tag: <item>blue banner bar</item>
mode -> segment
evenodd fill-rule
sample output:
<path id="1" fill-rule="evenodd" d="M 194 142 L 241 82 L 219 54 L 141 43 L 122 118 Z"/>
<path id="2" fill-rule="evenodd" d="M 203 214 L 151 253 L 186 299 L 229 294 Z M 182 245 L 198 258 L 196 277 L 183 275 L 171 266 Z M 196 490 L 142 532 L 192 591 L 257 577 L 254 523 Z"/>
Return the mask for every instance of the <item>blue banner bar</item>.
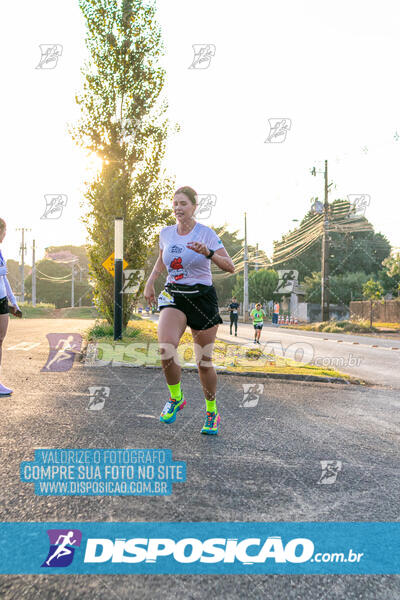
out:
<path id="1" fill-rule="evenodd" d="M 73 574 L 244 574 L 400 574 L 400 523 L 396 522 L 269 522 L 228 523 L 224 522 L 132 522 L 124 523 L 66 522 L 20 523 L 0 523 L 0 574 L 37 574 L 42 573 Z"/>

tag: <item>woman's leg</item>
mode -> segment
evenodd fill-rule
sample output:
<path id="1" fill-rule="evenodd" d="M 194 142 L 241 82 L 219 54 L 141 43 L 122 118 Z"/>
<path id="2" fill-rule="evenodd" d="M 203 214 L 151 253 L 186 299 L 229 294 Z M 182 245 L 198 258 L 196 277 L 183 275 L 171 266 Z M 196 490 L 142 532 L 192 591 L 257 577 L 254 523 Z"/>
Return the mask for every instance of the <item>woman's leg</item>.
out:
<path id="1" fill-rule="evenodd" d="M 2 353 L 2 345 L 6 335 L 8 327 L 9 319 L 9 314 L 1 314 L 0 317 L 0 365 L 1 367 Z"/>
<path id="2" fill-rule="evenodd" d="M 215 400 L 217 381 L 217 375 L 215 369 L 212 365 L 212 357 L 213 347 L 217 333 L 218 325 L 216 325 L 204 330 L 197 330 L 191 329 L 195 345 L 195 352 L 199 375 L 206 400 Z"/>
<path id="3" fill-rule="evenodd" d="M 181 311 L 172 307 L 168 307 L 160 311 L 158 326 L 158 337 L 159 343 L 169 344 L 166 348 L 161 348 L 161 362 L 167 384 L 172 385 L 179 383 L 181 379 L 181 370 L 176 349 L 187 325 L 186 315 Z M 166 356 L 165 360 L 162 355 Z"/>

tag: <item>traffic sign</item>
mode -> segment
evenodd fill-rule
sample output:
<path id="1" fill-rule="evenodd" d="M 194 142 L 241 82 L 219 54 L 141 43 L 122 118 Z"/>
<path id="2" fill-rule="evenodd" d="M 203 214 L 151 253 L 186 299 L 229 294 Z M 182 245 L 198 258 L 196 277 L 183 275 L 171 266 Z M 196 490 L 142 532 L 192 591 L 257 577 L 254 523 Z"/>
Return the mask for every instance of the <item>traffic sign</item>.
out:
<path id="1" fill-rule="evenodd" d="M 112 252 L 112 253 L 102 264 L 102 265 L 114 278 L 114 252 Z M 123 269 L 125 269 L 128 265 L 124 258 L 123 261 Z"/>

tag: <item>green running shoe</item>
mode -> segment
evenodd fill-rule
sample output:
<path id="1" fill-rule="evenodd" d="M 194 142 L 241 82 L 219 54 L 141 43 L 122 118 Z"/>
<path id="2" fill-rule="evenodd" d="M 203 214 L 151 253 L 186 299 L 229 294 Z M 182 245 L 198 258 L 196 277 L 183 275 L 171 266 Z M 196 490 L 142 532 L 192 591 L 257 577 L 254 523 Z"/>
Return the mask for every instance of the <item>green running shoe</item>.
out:
<path id="1" fill-rule="evenodd" d="M 201 431 L 202 434 L 216 435 L 218 432 L 218 426 L 221 419 L 219 413 L 206 412 L 205 422 L 203 427 Z"/>
<path id="2" fill-rule="evenodd" d="M 171 423 L 175 421 L 177 412 L 182 409 L 186 405 L 186 401 L 182 393 L 181 400 L 177 401 L 170 398 L 165 405 L 160 415 L 160 421 L 166 423 Z"/>

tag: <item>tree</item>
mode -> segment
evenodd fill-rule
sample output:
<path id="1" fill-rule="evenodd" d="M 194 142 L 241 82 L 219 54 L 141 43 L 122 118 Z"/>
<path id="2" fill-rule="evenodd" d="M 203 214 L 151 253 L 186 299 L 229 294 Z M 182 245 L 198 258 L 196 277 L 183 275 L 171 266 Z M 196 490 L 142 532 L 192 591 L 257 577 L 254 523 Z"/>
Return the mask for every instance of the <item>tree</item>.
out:
<path id="1" fill-rule="evenodd" d="M 114 217 L 124 218 L 124 256 L 130 269 L 141 269 L 145 264 L 160 228 L 173 222 L 171 208 L 162 207 L 162 199 L 172 197 L 174 182 L 161 169 L 169 127 L 168 119 L 163 116 L 169 104 L 160 98 L 166 72 L 156 63 L 163 52 L 160 28 L 155 19 L 155 7 L 140 0 L 80 0 L 79 4 L 86 21 L 88 32 L 86 42 L 90 55 L 90 61 L 82 71 L 85 79 L 83 93 L 75 98 L 81 109 L 82 117 L 78 125 L 70 129 L 72 137 L 78 144 L 102 158 L 103 162 L 101 173 L 88 186 L 85 195 L 86 203 L 81 203 L 86 212 L 82 219 L 86 226 L 90 239 L 88 247 L 90 278 L 94 288 L 94 301 L 99 311 L 112 323 L 114 308 L 114 280 L 101 264 L 114 250 Z M 136 301 L 135 297 L 124 294 L 123 311 L 123 326 L 125 327 Z M 137 296 L 143 291 L 143 281 Z"/>
<path id="2" fill-rule="evenodd" d="M 249 303 L 260 303 L 264 304 L 272 299 L 278 283 L 278 274 L 273 269 L 262 269 L 257 271 L 253 271 L 249 273 L 248 285 L 249 289 Z M 239 275 L 232 294 L 241 302 L 243 302 L 244 294 L 244 280 L 243 275 Z"/>
<path id="3" fill-rule="evenodd" d="M 385 294 L 389 293 L 395 295 L 400 295 L 400 253 L 396 253 L 396 254 L 385 259 L 382 264 L 383 269 L 378 273 L 378 278 L 383 287 Z"/>
<path id="4" fill-rule="evenodd" d="M 384 235 L 374 232 L 371 224 L 364 217 L 360 217 L 356 222 L 346 219 L 350 206 L 348 200 L 333 200 L 330 206 L 330 219 L 331 225 L 329 233 L 330 243 L 329 270 L 331 275 L 338 275 L 350 272 L 363 272 L 377 275 L 385 258 L 389 256 L 391 249 L 390 243 Z M 274 267 L 278 269 L 294 269 L 299 271 L 299 280 L 321 270 L 321 243 L 323 215 L 315 215 L 309 210 L 302 220 L 299 227 L 290 233 L 283 236 L 279 242 L 274 242 L 274 255 L 273 259 Z M 287 255 L 287 259 L 276 264 L 276 260 L 284 259 Z"/>
<path id="5" fill-rule="evenodd" d="M 363 294 L 365 298 L 370 300 L 370 328 L 372 328 L 373 316 L 373 300 L 382 300 L 383 288 L 380 282 L 375 281 L 371 279 L 364 284 L 363 289 Z"/>
<path id="6" fill-rule="evenodd" d="M 330 293 L 330 301 L 334 304 L 343 304 L 348 306 L 351 301 L 358 300 L 362 300 L 363 296 L 363 286 L 371 276 L 361 272 L 355 272 L 332 276 L 329 283 Z M 310 276 L 306 276 L 303 283 L 303 286 L 306 292 L 305 301 L 309 302 L 321 304 L 321 272 L 315 272 Z"/>
<path id="7" fill-rule="evenodd" d="M 374 281 L 373 279 L 369 279 L 363 286 L 363 295 L 366 299 L 373 300 L 377 300 L 382 299 L 383 292 L 383 288 L 380 282 Z"/>

